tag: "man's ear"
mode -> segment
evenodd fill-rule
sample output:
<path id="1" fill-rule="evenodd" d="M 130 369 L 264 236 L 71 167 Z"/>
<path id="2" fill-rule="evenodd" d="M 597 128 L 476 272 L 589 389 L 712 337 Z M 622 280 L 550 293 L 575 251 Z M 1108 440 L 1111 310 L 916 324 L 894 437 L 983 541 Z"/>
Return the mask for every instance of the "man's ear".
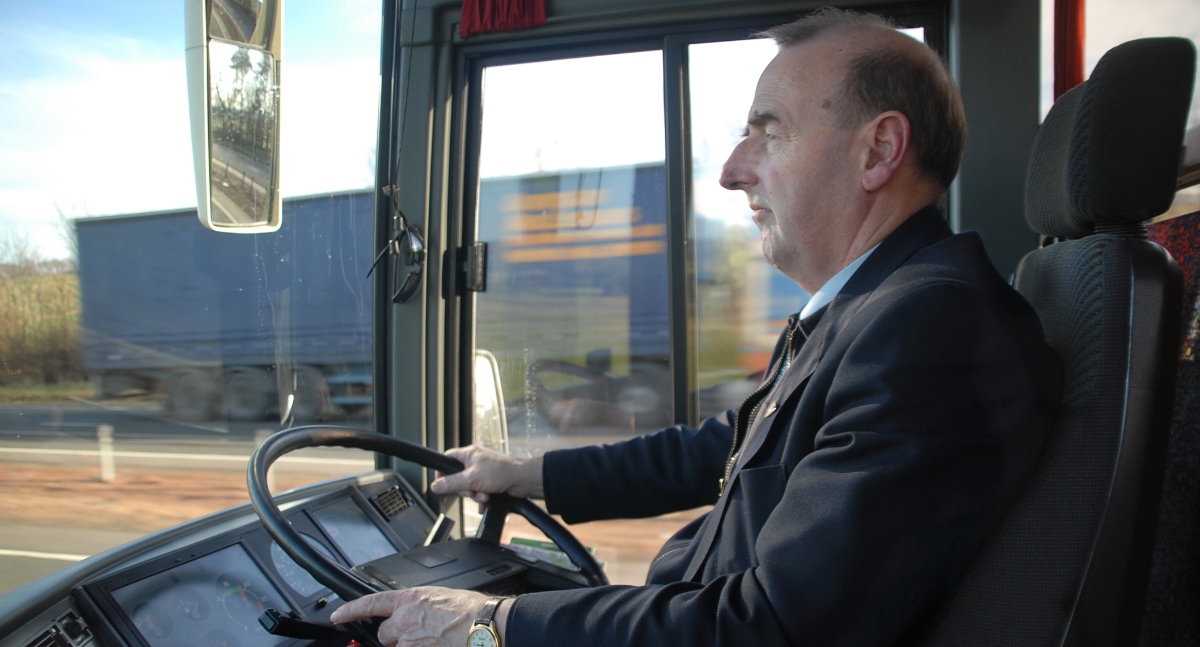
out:
<path id="1" fill-rule="evenodd" d="M 863 126 L 863 133 L 867 144 L 866 155 L 863 172 L 863 188 L 869 192 L 877 191 L 888 183 L 902 164 L 909 144 L 910 134 L 910 126 L 906 116 L 896 111 L 888 111 L 882 113 Z"/>

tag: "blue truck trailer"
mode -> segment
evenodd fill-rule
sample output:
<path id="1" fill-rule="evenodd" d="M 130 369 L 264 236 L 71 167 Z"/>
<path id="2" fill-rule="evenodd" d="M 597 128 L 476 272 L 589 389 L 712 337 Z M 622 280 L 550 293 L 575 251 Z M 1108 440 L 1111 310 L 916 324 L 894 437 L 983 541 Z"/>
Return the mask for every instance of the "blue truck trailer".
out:
<path id="1" fill-rule="evenodd" d="M 82 299 L 82 360 L 98 398 L 132 392 L 161 394 L 172 417 L 185 420 L 256 420 L 290 412 L 298 421 L 355 412 L 371 402 L 371 280 L 367 275 L 376 254 L 370 246 L 374 215 L 373 191 L 365 190 L 283 200 L 284 224 L 278 232 L 236 236 L 216 234 L 200 225 L 194 209 L 76 220 Z M 489 243 L 486 293 L 478 294 L 473 327 L 476 346 L 496 356 L 514 415 L 533 406 L 544 417 L 554 402 L 574 396 L 614 402 L 635 415 L 639 429 L 666 424 L 670 413 L 669 333 L 666 258 L 665 169 L 660 163 L 487 178 L 480 183 L 476 238 Z M 750 374 L 764 365 L 782 320 L 801 303 L 794 284 L 758 265 L 729 263 L 735 246 L 758 248 L 757 236 L 742 242 L 717 222 L 698 217 L 696 276 L 706 317 L 735 332 L 738 346 L 726 372 Z M 735 305 L 707 298 L 706 285 L 741 285 Z M 547 373 L 574 375 L 577 385 L 546 386 Z M 708 414 L 731 404 L 723 401 L 701 409 Z"/>
<path id="2" fill-rule="evenodd" d="M 238 236 L 221 235 L 202 227 L 193 209 L 75 220 L 81 292 L 81 342 L 84 366 L 98 398 L 138 391 L 162 394 L 170 416 L 185 420 L 213 419 L 254 420 L 289 411 L 299 421 L 370 404 L 371 280 L 366 276 L 374 255 L 370 245 L 374 216 L 373 191 L 357 191 L 284 200 L 285 225 L 275 233 Z"/>

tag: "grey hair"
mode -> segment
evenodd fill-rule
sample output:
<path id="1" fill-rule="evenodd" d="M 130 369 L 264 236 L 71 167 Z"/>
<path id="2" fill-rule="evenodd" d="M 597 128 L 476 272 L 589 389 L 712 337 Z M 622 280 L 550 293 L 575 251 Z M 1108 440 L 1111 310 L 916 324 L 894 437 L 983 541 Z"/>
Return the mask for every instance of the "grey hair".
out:
<path id="1" fill-rule="evenodd" d="M 966 120 L 960 94 L 943 60 L 930 48 L 901 47 L 886 40 L 856 54 L 849 60 L 845 76 L 832 98 L 830 107 L 835 124 L 842 129 L 855 128 L 888 109 L 903 113 L 910 123 L 910 144 L 920 168 L 944 188 L 948 187 L 958 172 L 966 139 Z M 792 22 L 765 30 L 758 36 L 771 38 L 783 49 L 807 42 L 829 33 L 876 29 L 896 30 L 895 23 L 877 15 L 826 7 Z"/>

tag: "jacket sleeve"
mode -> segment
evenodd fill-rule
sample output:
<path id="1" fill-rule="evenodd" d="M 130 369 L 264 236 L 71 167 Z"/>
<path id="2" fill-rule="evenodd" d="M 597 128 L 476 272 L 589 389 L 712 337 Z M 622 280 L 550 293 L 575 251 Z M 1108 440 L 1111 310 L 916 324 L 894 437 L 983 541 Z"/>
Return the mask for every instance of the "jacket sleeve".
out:
<path id="1" fill-rule="evenodd" d="M 830 350 L 834 360 L 817 368 L 787 433 L 810 439 L 812 444 L 793 464 L 785 460 L 780 497 L 757 532 L 748 567 L 695 582 L 639 587 L 617 586 L 524 595 L 515 600 L 506 627 L 506 646 L 515 647 L 538 645 L 854 645 L 893 644 L 943 598 L 1027 478 L 1037 458 L 1057 392 L 1057 367 L 1040 337 L 1040 328 L 1025 310 L 1014 313 L 967 285 L 931 284 L 890 302 L 885 298 L 864 307 Z M 676 456 L 659 454 L 658 460 L 642 459 L 628 470 L 669 469 Z M 813 421 L 797 419 L 816 409 L 816 432 L 803 430 Z M 671 444 L 656 449 L 682 449 Z"/>
<path id="2" fill-rule="evenodd" d="M 560 515 L 568 523 L 620 518 L 644 518 L 713 504 L 719 495 L 719 485 L 731 447 L 736 408 L 706 419 L 697 429 L 679 425 L 651 434 L 612 444 L 552 451 L 545 455 L 543 466 L 544 496 L 549 512 Z M 770 364 L 778 362 L 785 341 L 782 333 L 775 345 Z"/>
<path id="3" fill-rule="evenodd" d="M 718 483 L 732 440 L 732 410 L 705 420 L 698 429 L 676 426 L 651 434 L 608 445 L 553 451 L 546 454 L 543 465 L 544 493 L 548 511 L 561 516 L 568 524 L 603 519 L 648 517 L 712 504 L 718 496 Z"/>

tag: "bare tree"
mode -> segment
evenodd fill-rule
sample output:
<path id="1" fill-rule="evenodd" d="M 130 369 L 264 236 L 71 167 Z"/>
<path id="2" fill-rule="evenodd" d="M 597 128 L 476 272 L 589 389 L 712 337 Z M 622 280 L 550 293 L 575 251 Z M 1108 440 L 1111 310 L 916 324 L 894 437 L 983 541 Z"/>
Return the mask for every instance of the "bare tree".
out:
<path id="1" fill-rule="evenodd" d="M 56 205 L 55 209 L 58 215 L 59 221 L 59 236 L 61 241 L 66 247 L 69 253 L 69 257 L 65 260 L 70 264 L 67 271 L 74 271 L 78 268 L 79 251 L 77 233 L 75 226 L 75 221 L 78 217 L 72 217 L 67 215 L 62 208 Z"/>
<path id="2" fill-rule="evenodd" d="M 0 229 L 0 267 L 8 276 L 26 276 L 36 274 L 38 270 L 38 264 L 41 259 L 37 251 L 31 243 L 27 233 L 16 228 L 10 227 Z"/>

